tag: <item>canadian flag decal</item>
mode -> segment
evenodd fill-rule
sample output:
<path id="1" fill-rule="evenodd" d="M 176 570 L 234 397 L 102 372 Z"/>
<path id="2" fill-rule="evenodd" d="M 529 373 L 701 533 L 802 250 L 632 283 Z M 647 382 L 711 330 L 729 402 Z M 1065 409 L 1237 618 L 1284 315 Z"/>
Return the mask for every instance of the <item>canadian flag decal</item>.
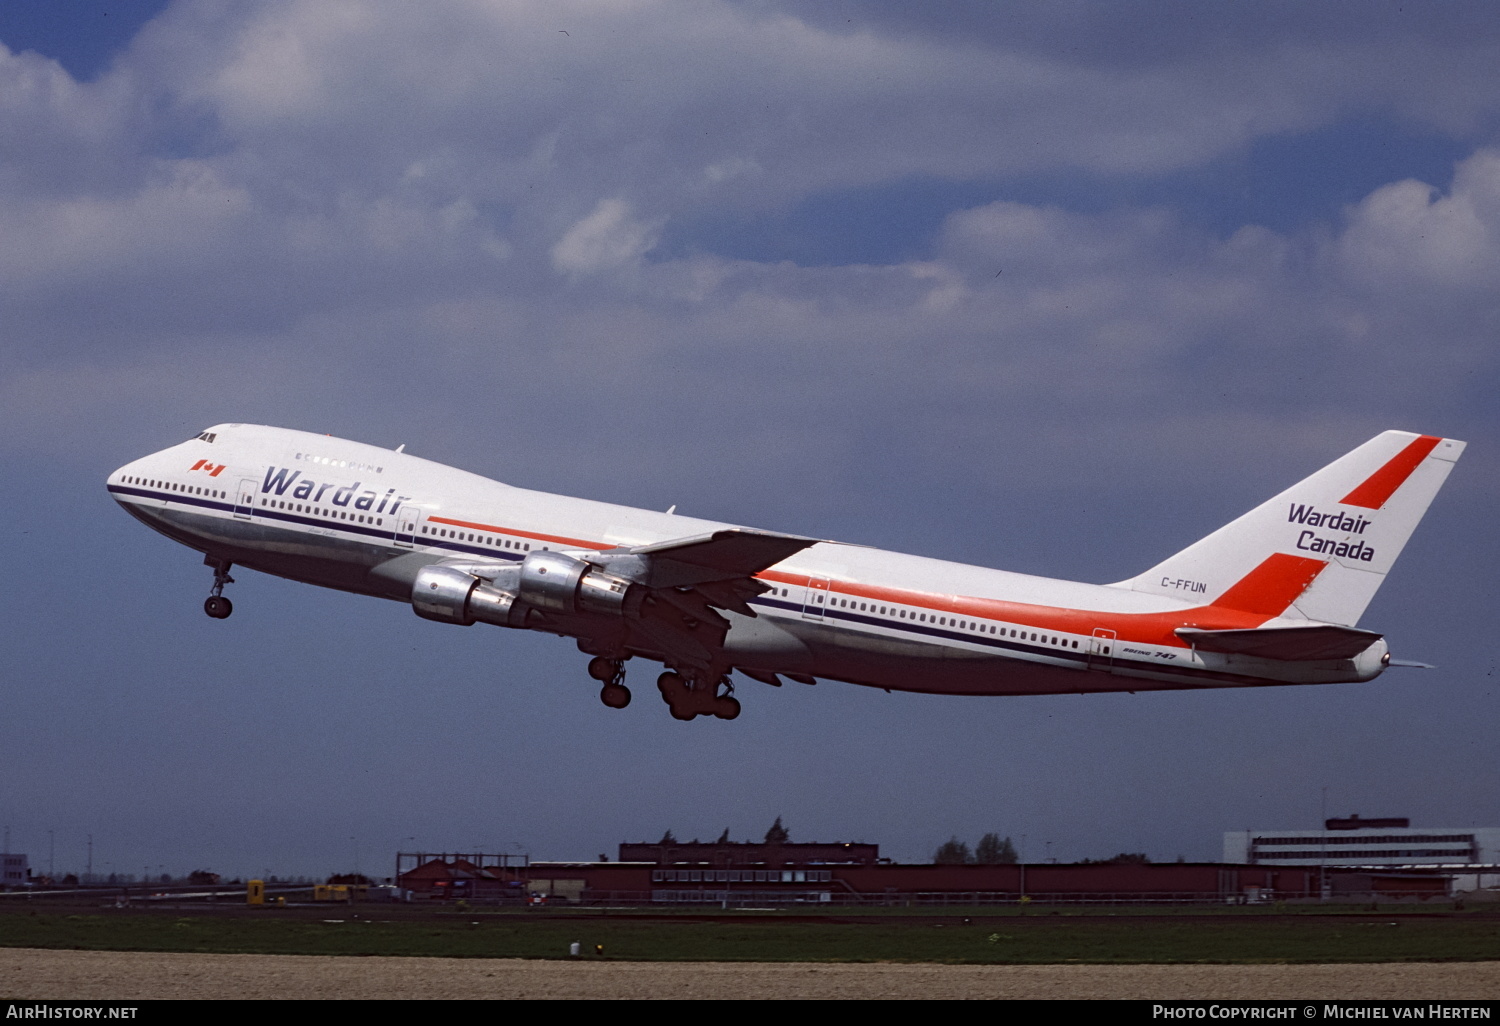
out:
<path id="1" fill-rule="evenodd" d="M 201 470 L 210 474 L 210 476 L 217 477 L 226 467 L 226 465 L 215 465 L 205 460 L 198 460 L 190 469 L 190 471 L 197 471 Z"/>

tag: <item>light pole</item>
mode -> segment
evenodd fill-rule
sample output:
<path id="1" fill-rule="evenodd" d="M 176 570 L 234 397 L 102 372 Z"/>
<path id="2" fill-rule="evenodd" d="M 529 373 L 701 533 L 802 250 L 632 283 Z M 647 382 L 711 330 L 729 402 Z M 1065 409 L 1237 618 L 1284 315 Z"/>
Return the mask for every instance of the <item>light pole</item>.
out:
<path id="1" fill-rule="evenodd" d="M 1025 855 L 1027 834 L 1023 833 L 1021 837 L 1020 883 L 1021 899 L 1023 905 L 1026 900 L 1026 889 L 1025 880 L 1026 862 Z"/>
<path id="2" fill-rule="evenodd" d="M 1320 812 L 1322 833 L 1320 841 L 1319 874 L 1319 881 L 1320 901 L 1327 901 L 1327 883 L 1326 868 L 1328 836 L 1326 810 L 1327 788 L 1325 784 L 1322 788 Z"/>

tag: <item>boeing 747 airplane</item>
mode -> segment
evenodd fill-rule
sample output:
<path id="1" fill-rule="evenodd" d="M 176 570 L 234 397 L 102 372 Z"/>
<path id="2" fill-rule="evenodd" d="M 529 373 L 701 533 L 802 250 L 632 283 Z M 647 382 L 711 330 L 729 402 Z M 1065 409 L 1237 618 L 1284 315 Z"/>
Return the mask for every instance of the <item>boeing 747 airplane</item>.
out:
<path id="1" fill-rule="evenodd" d="M 234 564 L 302 582 L 409 603 L 418 616 L 453 625 L 491 624 L 574 637 L 607 707 L 626 707 L 625 663 L 634 656 L 665 664 L 656 686 L 675 718 L 739 715 L 731 671 L 768 684 L 824 678 L 891 690 L 972 695 L 1045 694 L 1369 681 L 1393 663 L 1383 636 L 1355 626 L 1465 446 L 1461 441 L 1387 430 L 1281 494 L 1135 578 L 1109 585 L 1073 583 L 524 490 L 403 453 L 319 434 L 247 424 L 224 424 L 116 470 L 106 484 L 118 503 L 148 526 L 203 554 L 215 577 L 205 612 L 228 618 L 232 604 L 222 593 Z"/>

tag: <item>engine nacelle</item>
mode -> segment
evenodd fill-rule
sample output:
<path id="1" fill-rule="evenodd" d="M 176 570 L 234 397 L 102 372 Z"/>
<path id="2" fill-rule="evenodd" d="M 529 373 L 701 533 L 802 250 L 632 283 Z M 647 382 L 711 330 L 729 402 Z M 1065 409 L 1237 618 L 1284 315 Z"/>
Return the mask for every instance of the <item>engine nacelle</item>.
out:
<path id="1" fill-rule="evenodd" d="M 452 567 L 433 565 L 418 571 L 412 590 L 412 606 L 417 615 L 431 620 L 467 626 L 479 621 L 509 627 L 524 627 L 526 611 L 513 594 L 487 584 L 479 578 Z"/>
<path id="2" fill-rule="evenodd" d="M 625 597 L 631 582 L 603 572 L 584 561 L 557 551 L 542 550 L 529 553 L 520 567 L 518 595 L 527 605 L 545 611 L 568 615 L 583 613 L 618 615 L 623 611 Z"/>
<path id="3" fill-rule="evenodd" d="M 411 599 L 414 611 L 423 618 L 465 626 L 479 621 L 509 627 L 525 627 L 530 610 L 567 616 L 582 614 L 621 615 L 631 581 L 603 572 L 584 561 L 556 551 L 544 550 L 530 552 L 520 566 L 499 568 L 491 582 L 457 566 L 433 565 L 420 569 L 413 584 Z"/>

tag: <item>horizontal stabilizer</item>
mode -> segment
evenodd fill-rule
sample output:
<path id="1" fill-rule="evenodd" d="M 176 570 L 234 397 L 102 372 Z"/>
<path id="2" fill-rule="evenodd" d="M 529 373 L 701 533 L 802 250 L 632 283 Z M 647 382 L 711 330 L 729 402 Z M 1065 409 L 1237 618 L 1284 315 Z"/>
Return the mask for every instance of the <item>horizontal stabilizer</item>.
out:
<path id="1" fill-rule="evenodd" d="M 1332 625 L 1233 630 L 1204 630 L 1192 628 L 1179 628 L 1174 633 L 1195 648 L 1208 651 L 1280 660 L 1325 660 L 1352 659 L 1382 638 L 1380 634 L 1348 627 Z"/>

